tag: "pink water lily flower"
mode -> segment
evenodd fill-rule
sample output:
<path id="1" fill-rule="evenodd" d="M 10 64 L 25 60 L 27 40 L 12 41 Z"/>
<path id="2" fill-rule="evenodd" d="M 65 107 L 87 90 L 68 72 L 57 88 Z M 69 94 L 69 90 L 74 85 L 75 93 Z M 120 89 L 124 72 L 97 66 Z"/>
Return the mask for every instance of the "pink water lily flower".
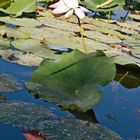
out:
<path id="1" fill-rule="evenodd" d="M 71 15 L 75 13 L 76 14 L 78 18 L 83 19 L 85 17 L 85 13 L 89 13 L 92 12 L 87 9 L 81 6 L 79 6 L 79 0 L 59 0 L 59 2 L 49 5 L 51 6 L 48 7 L 54 9 L 53 12 L 54 15 L 58 15 L 65 14 L 66 19 L 67 18 L 71 16 Z"/>

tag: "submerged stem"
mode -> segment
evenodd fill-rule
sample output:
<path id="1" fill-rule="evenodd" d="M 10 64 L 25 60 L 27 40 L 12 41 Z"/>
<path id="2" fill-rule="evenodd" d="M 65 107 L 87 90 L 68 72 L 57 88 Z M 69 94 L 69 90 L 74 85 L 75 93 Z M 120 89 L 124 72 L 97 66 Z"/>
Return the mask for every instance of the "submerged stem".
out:
<path id="1" fill-rule="evenodd" d="M 127 71 L 119 80 L 118 82 L 120 83 L 129 73 L 129 71 Z"/>
<path id="2" fill-rule="evenodd" d="M 87 49 L 84 37 L 83 32 L 84 34 L 84 30 L 81 25 L 80 19 L 77 17 L 79 26 L 80 28 L 80 34 L 82 39 L 82 43 L 85 53 L 87 53 Z"/>

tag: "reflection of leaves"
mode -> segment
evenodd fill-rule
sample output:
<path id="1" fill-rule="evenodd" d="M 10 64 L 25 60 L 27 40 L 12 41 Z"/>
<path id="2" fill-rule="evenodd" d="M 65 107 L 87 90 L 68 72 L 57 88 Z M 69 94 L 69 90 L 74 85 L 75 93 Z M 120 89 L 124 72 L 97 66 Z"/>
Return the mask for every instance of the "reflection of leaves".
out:
<path id="1" fill-rule="evenodd" d="M 119 81 L 124 87 L 128 88 L 132 89 L 130 88 L 135 88 L 139 86 L 140 86 L 140 76 L 139 69 L 135 69 L 126 67 L 127 68 L 117 67 L 117 73 L 115 79 L 117 81 Z M 120 82 L 120 80 L 126 73 L 127 72 L 130 72 L 123 78 Z M 115 83 L 117 86 L 117 82 Z"/>
<path id="2" fill-rule="evenodd" d="M 5 92 L 13 92 L 20 89 L 19 85 L 18 84 L 10 75 L 6 74 L 0 74 L 0 93 Z"/>
<path id="3" fill-rule="evenodd" d="M 62 54 L 62 56 L 58 59 L 54 61 L 48 61 L 46 60 L 42 62 L 41 66 L 37 69 L 32 78 L 31 82 L 28 83 L 27 86 L 33 93 L 40 93 L 38 94 L 44 97 L 42 98 L 48 101 L 53 102 L 62 106 L 65 108 L 68 108 L 72 110 L 77 110 L 85 111 L 91 108 L 98 102 L 99 102 L 100 97 L 99 90 L 99 85 L 105 85 L 112 80 L 113 80 L 115 73 L 115 66 L 110 59 L 107 58 L 103 53 L 99 52 L 93 53 L 88 55 L 80 52 L 81 51 L 75 50 L 73 52 L 68 54 L 66 53 Z"/>
<path id="4" fill-rule="evenodd" d="M 0 94 L 0 103 L 7 101 L 6 100 L 6 98 Z"/>
<path id="5" fill-rule="evenodd" d="M 51 112 L 49 110 L 37 105 L 25 103 L 18 103 L 14 102 L 12 103 L 8 102 L 0 105 L 0 123 L 2 124 L 6 124 L 26 129 L 33 129 L 41 131 L 42 134 L 49 140 L 83 140 L 81 139 L 88 140 L 94 140 L 92 139 L 100 140 L 104 139 L 105 140 L 123 140 L 119 135 L 112 131 L 104 127 L 99 124 L 93 124 L 81 121 L 79 121 L 75 119 L 69 119 L 59 118 L 56 116 Z"/>

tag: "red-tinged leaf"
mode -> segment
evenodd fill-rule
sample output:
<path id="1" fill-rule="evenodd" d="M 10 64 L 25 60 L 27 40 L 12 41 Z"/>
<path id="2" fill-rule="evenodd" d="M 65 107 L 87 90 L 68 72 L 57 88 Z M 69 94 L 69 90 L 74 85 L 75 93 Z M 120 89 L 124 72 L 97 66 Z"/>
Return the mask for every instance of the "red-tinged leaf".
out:
<path id="1" fill-rule="evenodd" d="M 30 130 L 32 131 L 24 131 L 22 132 L 23 136 L 27 139 L 25 140 L 47 140 L 45 138 L 39 131 L 35 130 Z"/>

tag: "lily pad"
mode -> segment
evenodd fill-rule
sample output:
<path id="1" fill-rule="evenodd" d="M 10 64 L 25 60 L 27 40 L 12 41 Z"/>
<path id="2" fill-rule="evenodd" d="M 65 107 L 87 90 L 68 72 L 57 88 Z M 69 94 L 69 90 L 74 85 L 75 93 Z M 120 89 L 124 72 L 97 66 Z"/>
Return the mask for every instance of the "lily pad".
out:
<path id="1" fill-rule="evenodd" d="M 121 41 L 118 37 L 107 35 L 102 34 L 102 33 L 90 31 L 86 31 L 85 33 L 87 37 L 92 38 L 100 42 L 107 43 L 120 43 Z"/>
<path id="2" fill-rule="evenodd" d="M 51 59 L 55 59 L 59 56 L 55 54 L 56 53 L 52 51 L 46 47 L 47 45 L 48 44 L 41 43 L 41 40 L 33 39 L 17 39 L 13 41 L 12 44 L 16 49 L 20 50 L 25 52 L 32 53 L 40 57 Z"/>
<path id="3" fill-rule="evenodd" d="M 131 68 L 131 64 L 133 67 L 139 68 L 137 67 L 140 67 L 140 59 L 131 55 L 130 55 L 126 53 L 124 53 L 118 50 L 114 50 L 112 51 L 111 49 L 103 52 L 110 58 L 113 58 L 111 59 L 115 62 L 114 63 L 122 65 L 129 65 Z"/>
<path id="4" fill-rule="evenodd" d="M 1 26 L 0 29 L 0 34 L 3 36 L 5 36 L 10 39 L 10 38 L 19 39 L 28 39 L 30 37 L 29 34 L 28 34 L 25 32 L 20 31 L 16 29 L 7 27 L 8 26 Z"/>
<path id="5" fill-rule="evenodd" d="M 128 16 L 133 19 L 140 21 L 140 15 L 133 14 L 129 14 Z"/>
<path id="6" fill-rule="evenodd" d="M 84 4 L 90 8 L 90 9 L 95 10 L 103 11 L 108 10 L 111 8 L 109 7 L 113 7 L 110 9 L 112 10 L 114 9 L 112 8 L 117 6 L 117 9 L 121 7 L 122 8 L 125 4 L 125 0 L 113 0 L 112 4 L 110 4 L 106 5 L 108 4 L 104 5 L 103 3 L 107 2 L 103 0 L 98 1 L 100 0 L 85 0 L 81 2 L 83 2 L 83 4 Z M 100 8 L 98 8 L 99 6 L 100 4 Z M 111 1 L 109 0 L 108 0 L 109 2 Z M 101 6 L 102 5 L 104 6 Z"/>
<path id="7" fill-rule="evenodd" d="M 0 9 L 2 10 L 0 11 L 4 11 L 3 12 L 17 16 L 23 15 L 22 14 L 23 12 L 28 13 L 26 12 L 31 12 L 35 11 L 36 0 L 29 0 L 31 1 L 27 0 L 21 0 L 23 1 L 19 0 L 13 0 L 15 1 L 11 3 L 10 7 L 9 7 L 5 10 Z"/>
<path id="8" fill-rule="evenodd" d="M 16 18 L 7 16 L 5 17 L 0 17 L 0 21 L 2 22 L 11 24 L 20 26 L 29 27 L 35 27 L 41 24 L 35 19 L 27 18 Z"/>
<path id="9" fill-rule="evenodd" d="M 124 39 L 123 43 L 129 46 L 130 48 L 131 46 L 131 52 L 133 56 L 140 59 L 140 42 L 139 38 L 137 39 L 129 38 L 125 40 Z"/>
<path id="10" fill-rule="evenodd" d="M 13 18 L 5 19 L 8 17 L 3 17 L 0 19 L 4 22 L 15 24 L 23 27 L 19 27 L 15 29 L 12 29 L 5 26 L 0 26 L 0 32 L 1 36 L 5 35 L 9 38 L 17 39 L 11 44 L 19 51 L 23 51 L 20 53 L 26 52 L 27 54 L 31 53 L 35 56 L 44 58 L 55 59 L 59 57 L 56 53 L 57 52 L 52 50 L 49 46 L 58 46 L 64 49 L 64 50 L 68 48 L 75 49 L 85 52 L 83 46 L 79 31 L 79 27 L 77 19 L 75 16 L 67 20 L 62 17 L 55 17 L 52 15 L 52 11 L 48 10 L 44 12 L 39 12 L 38 17 L 37 15 L 37 20 L 33 19 L 25 18 L 24 23 L 22 18 Z M 132 43 L 130 43 L 130 39 L 138 45 L 140 36 L 139 35 L 140 30 L 139 29 L 140 25 L 139 22 L 132 21 L 120 22 L 114 20 L 109 23 L 105 20 L 97 19 L 97 20 L 90 18 L 86 17 L 80 22 L 85 31 L 83 32 L 85 43 L 87 47 L 87 53 L 94 52 L 97 50 L 101 50 L 105 52 L 107 56 L 113 58 L 114 62 L 118 63 L 122 65 L 127 64 L 134 64 L 139 66 L 140 62 L 139 57 L 139 47 L 132 46 Z M 111 47 L 111 46 L 123 44 L 130 50 L 129 52 L 125 52 L 120 49 L 117 50 Z M 41 23 L 43 26 L 36 26 Z M 43 44 L 44 40 L 48 43 Z M 125 59 L 122 59 L 124 55 Z"/>
<path id="11" fill-rule="evenodd" d="M 2 57 L 2 59 L 8 60 L 8 61 L 16 63 L 27 66 L 39 66 L 41 62 L 43 59 L 43 58 L 30 53 L 25 53 L 17 50 L 13 50 L 9 49 L 7 50 L 0 50 L 0 54 Z"/>
<path id="12" fill-rule="evenodd" d="M 20 102 L 8 102 L 4 103 L 0 103 L 0 123 L 2 124 L 6 124 L 11 125 L 15 127 L 19 127 L 23 129 L 27 129 L 31 130 L 36 129 L 40 131 L 48 140 L 83 140 L 81 139 L 90 140 L 94 140 L 92 139 L 100 140 L 104 139 L 105 140 L 124 140 L 118 134 L 105 127 L 104 127 L 99 124 L 92 124 L 74 119 L 70 119 L 60 118 L 50 111 L 49 110 L 37 105 L 33 104 L 26 103 Z"/>
<path id="13" fill-rule="evenodd" d="M 68 54 L 66 53 L 62 54 L 60 58 L 54 61 L 49 61 L 45 60 L 42 62 L 40 67 L 34 73 L 31 81 L 27 83 L 27 87 L 33 94 L 39 93 L 40 96 L 44 99 L 50 102 L 53 102 L 65 108 L 72 109 L 70 110 L 86 111 L 91 108 L 100 101 L 101 95 L 99 92 L 99 85 L 105 85 L 110 82 L 114 78 L 115 74 L 115 66 L 112 61 L 108 58 L 101 52 L 97 52 L 89 54 L 85 54 L 75 49 L 72 53 Z"/>
<path id="14" fill-rule="evenodd" d="M 10 75 L 2 73 L 1 75 L 0 73 L 0 93 L 7 92 L 13 92 L 22 88 L 20 86 L 15 80 L 16 79 L 13 79 Z"/>

